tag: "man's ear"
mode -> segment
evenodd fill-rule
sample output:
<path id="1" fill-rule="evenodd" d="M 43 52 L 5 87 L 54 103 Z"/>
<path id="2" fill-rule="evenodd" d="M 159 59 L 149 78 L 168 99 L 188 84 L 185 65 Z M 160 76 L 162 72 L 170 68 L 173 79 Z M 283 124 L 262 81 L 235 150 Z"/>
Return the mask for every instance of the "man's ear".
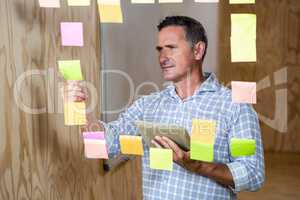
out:
<path id="1" fill-rule="evenodd" d="M 194 45 L 194 55 L 196 60 L 201 60 L 204 54 L 206 46 L 204 42 L 201 41 L 199 42 L 198 43 Z"/>

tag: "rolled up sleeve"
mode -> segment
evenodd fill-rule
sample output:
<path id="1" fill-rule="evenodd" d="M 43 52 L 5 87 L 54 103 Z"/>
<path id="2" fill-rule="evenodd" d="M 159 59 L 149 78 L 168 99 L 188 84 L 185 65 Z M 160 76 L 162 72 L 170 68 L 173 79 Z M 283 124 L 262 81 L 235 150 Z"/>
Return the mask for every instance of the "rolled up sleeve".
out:
<path id="1" fill-rule="evenodd" d="M 229 131 L 229 143 L 231 138 L 237 138 L 254 139 L 256 142 L 256 149 L 255 154 L 251 156 L 235 157 L 230 156 L 230 161 L 227 165 L 233 177 L 234 183 L 234 188 L 231 189 L 236 193 L 244 190 L 251 191 L 256 191 L 261 188 L 264 182 L 265 178 L 264 155 L 259 123 L 257 115 L 251 105 L 245 104 L 238 104 L 234 113 L 232 120 L 232 125 Z"/>

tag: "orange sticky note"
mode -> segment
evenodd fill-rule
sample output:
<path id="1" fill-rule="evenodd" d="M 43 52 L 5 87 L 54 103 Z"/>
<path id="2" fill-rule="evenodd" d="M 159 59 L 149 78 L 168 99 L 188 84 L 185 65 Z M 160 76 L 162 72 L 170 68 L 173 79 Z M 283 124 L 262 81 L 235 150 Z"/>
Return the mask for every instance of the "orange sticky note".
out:
<path id="1" fill-rule="evenodd" d="M 138 155 L 142 155 L 144 154 L 142 142 L 142 137 L 140 136 L 122 135 L 119 136 L 119 137 L 121 148 L 121 152 L 124 154 Z"/>
<path id="2" fill-rule="evenodd" d="M 65 125 L 82 125 L 86 124 L 86 106 L 84 102 L 64 102 L 64 113 Z"/>
<path id="3" fill-rule="evenodd" d="M 86 158 L 95 159 L 108 159 L 108 155 L 107 151 L 106 144 L 105 140 L 89 139 L 84 139 L 85 150 L 85 154 Z"/>
<path id="4" fill-rule="evenodd" d="M 214 144 L 215 137 L 216 133 L 216 121 L 211 120 L 193 119 L 192 122 L 192 128 L 191 139 L 192 141 L 196 141 L 202 144 Z"/>
<path id="5" fill-rule="evenodd" d="M 233 81 L 231 82 L 232 90 L 232 101 L 236 103 L 243 103 L 256 104 L 256 82 L 247 82 L 237 81 Z"/>

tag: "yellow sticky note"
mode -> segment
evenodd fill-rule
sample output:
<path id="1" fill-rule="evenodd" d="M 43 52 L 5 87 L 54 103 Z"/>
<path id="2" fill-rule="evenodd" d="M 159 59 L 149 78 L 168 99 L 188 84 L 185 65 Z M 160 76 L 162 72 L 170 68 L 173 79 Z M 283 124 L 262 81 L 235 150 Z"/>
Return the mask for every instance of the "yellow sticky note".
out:
<path id="1" fill-rule="evenodd" d="M 134 4 L 154 4 L 155 2 L 155 0 L 131 0 L 131 3 Z"/>
<path id="2" fill-rule="evenodd" d="M 142 155 L 144 154 L 142 142 L 142 137 L 140 136 L 121 135 L 120 135 L 119 139 L 120 141 L 121 151 L 123 154 L 138 155 Z"/>
<path id="3" fill-rule="evenodd" d="M 203 144 L 213 144 L 215 139 L 216 131 L 216 122 L 212 120 L 193 119 L 192 122 L 192 126 L 191 141 L 197 141 Z"/>
<path id="4" fill-rule="evenodd" d="M 241 37 L 246 38 L 244 37 L 251 38 L 256 38 L 256 15 L 254 14 L 250 14 L 244 13 L 242 14 L 231 14 L 231 37 Z"/>
<path id="5" fill-rule="evenodd" d="M 150 168 L 153 169 L 165 170 L 172 171 L 173 169 L 173 153 L 171 149 L 155 148 L 150 148 Z"/>
<path id="6" fill-rule="evenodd" d="M 182 0 L 159 0 L 159 3 L 181 3 L 184 1 Z"/>
<path id="7" fill-rule="evenodd" d="M 58 61 L 59 69 L 60 73 L 62 74 L 65 80 L 83 80 L 82 72 L 81 71 L 80 60 L 61 60 L 63 61 Z"/>
<path id="8" fill-rule="evenodd" d="M 230 0 L 230 4 L 255 4 L 255 0 Z"/>
<path id="9" fill-rule="evenodd" d="M 243 37 L 231 37 L 231 61 L 234 62 L 255 62 L 257 61 L 256 46 L 256 40 L 255 38 Z"/>
<path id="10" fill-rule="evenodd" d="M 90 6 L 90 0 L 68 0 L 68 5 L 71 6 Z"/>
<path id="11" fill-rule="evenodd" d="M 64 102 L 64 113 L 65 125 L 82 125 L 86 124 L 86 106 L 84 102 Z"/>
<path id="12" fill-rule="evenodd" d="M 112 1 L 104 0 L 98 0 L 98 4 L 100 19 L 101 23 L 123 23 L 123 18 L 122 11 L 121 7 L 120 0 L 110 0 Z"/>

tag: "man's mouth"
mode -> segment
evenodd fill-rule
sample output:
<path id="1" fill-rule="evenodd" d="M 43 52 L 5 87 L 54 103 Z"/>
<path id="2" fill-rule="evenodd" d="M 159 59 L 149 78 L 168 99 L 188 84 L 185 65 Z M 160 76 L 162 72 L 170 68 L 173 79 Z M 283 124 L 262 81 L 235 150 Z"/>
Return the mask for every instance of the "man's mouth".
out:
<path id="1" fill-rule="evenodd" d="M 163 66 L 160 68 L 164 69 L 173 68 L 174 66 L 175 65 L 171 65 L 169 66 Z"/>

